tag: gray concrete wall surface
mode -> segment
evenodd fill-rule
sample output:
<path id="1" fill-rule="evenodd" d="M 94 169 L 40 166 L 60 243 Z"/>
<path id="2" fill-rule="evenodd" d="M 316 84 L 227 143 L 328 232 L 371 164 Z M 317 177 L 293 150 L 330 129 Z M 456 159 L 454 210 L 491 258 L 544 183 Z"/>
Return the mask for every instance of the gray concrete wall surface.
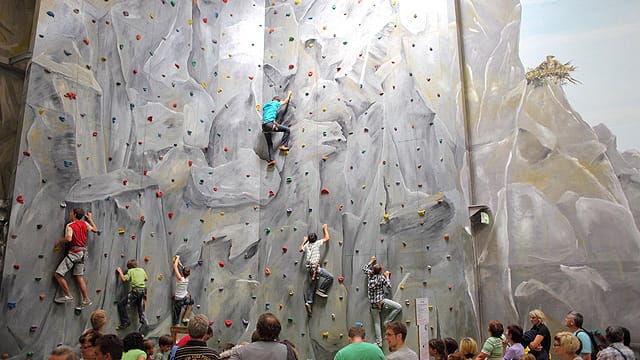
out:
<path id="1" fill-rule="evenodd" d="M 518 53 L 520 10 L 519 1 L 286 1 L 41 1 L 21 136 L 9 238 L 3 272 L 0 351 L 15 357 L 44 354 L 59 343 L 75 344 L 93 309 L 105 308 L 110 320 L 105 331 L 113 332 L 118 324 L 115 303 L 124 291 L 113 270 L 135 257 L 149 274 L 147 314 L 150 338 L 169 332 L 174 281 L 170 261 L 177 253 L 192 270 L 190 289 L 197 303 L 195 310 L 215 320 L 213 345 L 248 340 L 258 315 L 269 310 L 283 321 L 282 336 L 295 341 L 302 358 L 329 359 L 345 344 L 348 326 L 361 321 L 374 341 L 362 266 L 374 255 L 392 272 L 392 298 L 404 306 L 400 320 L 410 325 L 409 346 L 418 349 L 413 299 L 427 296 L 431 305 L 429 337 L 486 338 L 485 323 L 494 318 L 527 326 L 527 311 L 537 307 L 548 313 L 552 330 L 560 330 L 565 313 L 573 308 L 586 314 L 588 326 L 602 327 L 614 321 L 638 332 L 632 321 L 637 315 L 635 276 L 638 268 L 637 189 L 637 153 L 617 154 L 614 136 L 604 128 L 591 129 L 568 104 L 560 86 L 527 87 Z M 90 236 L 86 278 L 93 305 L 81 312 L 51 300 L 60 293 L 51 277 L 63 254 L 52 251 L 72 208 L 80 206 L 92 212 L 101 233 Z M 316 297 L 311 318 L 302 306 L 306 272 L 297 249 L 307 231 L 321 232 L 321 224 L 328 223 L 331 240 L 323 251 L 323 264 L 336 278 L 326 299 Z M 291 151 L 277 153 L 275 168 L 266 168 L 266 144 L 260 129 L 262 103 L 291 90 L 294 95 L 284 122 L 291 127 Z M 468 205 L 482 205 L 491 214 L 490 225 L 469 221 Z M 68 275 L 76 303 L 81 295 Z"/>
<path id="2" fill-rule="evenodd" d="M 440 0 L 432 3 L 295 1 L 286 2 L 220 1 L 73 1 L 43 0 L 40 7 L 21 138 L 9 238 L 2 285 L 2 352 L 15 356 L 45 353 L 58 343 L 75 344 L 93 309 L 105 308 L 110 320 L 105 331 L 113 332 L 118 324 L 114 302 L 124 291 L 113 270 L 135 257 L 149 275 L 147 313 L 150 338 L 169 332 L 174 282 L 170 260 L 177 253 L 192 270 L 190 289 L 198 306 L 193 310 L 215 320 L 213 345 L 248 340 L 259 314 L 271 310 L 283 323 L 282 338 L 294 339 L 302 358 L 328 359 L 346 343 L 348 326 L 363 322 L 372 342 L 374 338 L 362 267 L 374 255 L 392 272 L 392 298 L 404 306 L 399 319 L 415 329 L 413 298 L 426 297 L 432 302 L 430 336 L 465 334 L 477 336 L 472 257 L 465 196 L 461 179 L 465 154 L 455 16 L 452 5 Z M 85 275 L 93 305 L 76 315 L 72 304 L 56 305 L 52 299 L 61 294 L 51 276 L 64 254 L 51 250 L 62 232 L 70 210 L 78 205 L 92 212 L 101 233 L 89 237 L 90 254 Z M 331 239 L 323 253 L 323 264 L 336 278 L 326 299 L 316 297 L 311 318 L 307 316 L 302 295 L 307 275 L 298 246 L 307 232 L 320 232 L 322 223 L 328 223 Z M 294 93 L 285 121 L 292 129 L 291 151 L 277 153 L 275 168 L 266 168 L 266 143 L 261 132 L 261 105 L 276 94 L 283 96 L 290 90 Z M 67 275 L 77 304 L 81 299 L 71 275 Z M 416 348 L 418 335 L 412 330 L 408 341 Z"/>

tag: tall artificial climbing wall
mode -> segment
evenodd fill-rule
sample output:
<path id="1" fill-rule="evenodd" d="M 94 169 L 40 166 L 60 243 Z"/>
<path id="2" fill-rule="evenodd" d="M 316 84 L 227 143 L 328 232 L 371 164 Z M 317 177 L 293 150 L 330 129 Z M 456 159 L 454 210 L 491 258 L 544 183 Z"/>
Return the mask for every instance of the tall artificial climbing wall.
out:
<path id="1" fill-rule="evenodd" d="M 392 1 L 271 1 L 228 0 L 81 1 L 43 0 L 40 5 L 22 129 L 8 244 L 2 282 L 1 351 L 12 355 L 43 354 L 59 343 L 75 344 L 93 309 L 105 308 L 110 320 L 105 331 L 114 332 L 118 323 L 115 302 L 125 290 L 113 271 L 135 257 L 149 275 L 147 313 L 151 337 L 169 332 L 174 284 L 171 262 L 176 253 L 192 271 L 190 288 L 197 305 L 194 310 L 215 320 L 213 345 L 248 340 L 258 315 L 269 310 L 282 319 L 283 337 L 294 340 L 303 358 L 328 359 L 347 342 L 347 328 L 360 321 L 374 340 L 362 267 L 373 255 L 392 272 L 392 298 L 404 306 L 400 319 L 415 328 L 414 298 L 430 299 L 431 336 L 466 334 L 478 337 L 473 258 L 464 181 L 465 147 L 457 32 L 453 4 L 448 1 L 414 2 Z M 69 305 L 53 304 L 57 289 L 52 275 L 63 255 L 52 250 L 72 209 L 79 206 L 91 211 L 101 232 L 89 238 L 90 256 L 85 277 L 94 304 L 80 313 Z M 331 239 L 323 253 L 323 263 L 336 278 L 327 299 L 315 298 L 312 317 L 307 317 L 302 296 L 307 276 L 298 247 L 307 232 L 321 232 L 321 225 L 328 222 Z M 285 121 L 292 129 L 291 151 L 277 154 L 275 168 L 266 168 L 266 143 L 261 132 L 261 104 L 288 91 L 294 92 Z M 71 277 L 67 276 L 77 303 L 81 297 Z M 411 331 L 408 343 L 417 348 L 417 332 Z"/>

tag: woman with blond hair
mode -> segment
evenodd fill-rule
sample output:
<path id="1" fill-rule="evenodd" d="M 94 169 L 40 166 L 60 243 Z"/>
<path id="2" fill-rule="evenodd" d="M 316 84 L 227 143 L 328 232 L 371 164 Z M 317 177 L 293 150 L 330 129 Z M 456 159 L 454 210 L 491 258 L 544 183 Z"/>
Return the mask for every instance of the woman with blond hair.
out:
<path id="1" fill-rule="evenodd" d="M 476 356 L 478 352 L 478 348 L 477 343 L 474 339 L 469 337 L 465 337 L 460 340 L 459 345 L 459 350 L 463 353 L 465 358 L 468 359 L 472 359 Z"/>
<path id="2" fill-rule="evenodd" d="M 576 353 L 580 350 L 581 346 L 580 340 L 570 332 L 560 332 L 555 335 L 553 339 L 553 344 L 554 354 L 563 360 L 581 360 L 582 358 Z"/>
<path id="3" fill-rule="evenodd" d="M 524 338 L 532 338 L 528 345 L 531 354 L 535 356 L 537 360 L 549 360 L 549 353 L 551 345 L 551 336 L 546 324 L 546 316 L 540 309 L 534 309 L 528 313 L 532 327 Z"/>

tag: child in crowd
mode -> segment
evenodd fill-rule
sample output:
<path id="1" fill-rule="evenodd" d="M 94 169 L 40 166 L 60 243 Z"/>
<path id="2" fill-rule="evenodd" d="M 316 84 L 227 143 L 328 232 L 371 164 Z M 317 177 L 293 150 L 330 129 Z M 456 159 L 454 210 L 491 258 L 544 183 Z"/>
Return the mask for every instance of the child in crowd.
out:
<path id="1" fill-rule="evenodd" d="M 173 340 L 171 335 L 167 334 L 161 336 L 158 340 L 159 351 L 153 355 L 153 360 L 168 360 L 173 344 Z"/>
<path id="2" fill-rule="evenodd" d="M 147 355 L 146 359 L 152 359 L 153 356 L 155 352 L 155 343 L 154 341 L 150 339 L 146 339 L 143 343 L 144 350 Z"/>

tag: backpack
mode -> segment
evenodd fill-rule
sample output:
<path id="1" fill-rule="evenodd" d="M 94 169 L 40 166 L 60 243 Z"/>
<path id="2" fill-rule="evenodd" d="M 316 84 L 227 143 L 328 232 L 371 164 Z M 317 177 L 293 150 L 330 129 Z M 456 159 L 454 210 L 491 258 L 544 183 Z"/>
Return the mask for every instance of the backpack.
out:
<path id="1" fill-rule="evenodd" d="M 591 342 L 591 358 L 592 360 L 596 359 L 597 355 L 601 350 L 605 349 L 608 345 L 605 334 L 602 330 L 597 329 L 589 330 L 581 329 L 576 332 L 576 335 L 581 332 L 584 332 L 588 335 Z M 578 349 L 578 354 L 581 353 L 582 342 L 579 351 Z"/>

